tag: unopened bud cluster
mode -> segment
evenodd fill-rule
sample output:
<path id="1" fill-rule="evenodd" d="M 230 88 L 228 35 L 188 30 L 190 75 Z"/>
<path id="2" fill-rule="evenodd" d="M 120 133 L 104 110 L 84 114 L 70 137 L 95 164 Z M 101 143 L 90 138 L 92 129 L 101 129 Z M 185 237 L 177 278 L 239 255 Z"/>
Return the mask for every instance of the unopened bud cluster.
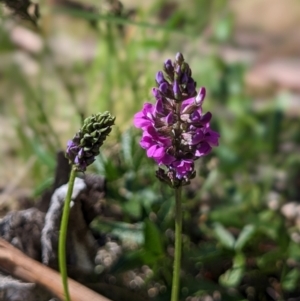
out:
<path id="1" fill-rule="evenodd" d="M 69 162 L 75 166 L 76 170 L 84 172 L 87 166 L 91 164 L 95 161 L 95 157 L 99 154 L 99 150 L 103 143 L 106 138 L 111 131 L 112 124 L 114 126 L 115 117 L 108 112 L 104 112 L 93 115 L 85 119 L 83 125 L 79 131 L 75 135 L 72 140 L 69 140 L 67 145 L 66 156 L 69 160 Z"/>

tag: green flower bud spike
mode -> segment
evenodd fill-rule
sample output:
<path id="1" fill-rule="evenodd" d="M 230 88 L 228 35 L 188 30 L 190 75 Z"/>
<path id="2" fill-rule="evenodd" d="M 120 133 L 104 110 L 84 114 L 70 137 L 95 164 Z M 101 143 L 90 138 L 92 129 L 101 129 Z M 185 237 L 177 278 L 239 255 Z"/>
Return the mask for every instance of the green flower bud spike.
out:
<path id="1" fill-rule="evenodd" d="M 93 115 L 85 119 L 81 128 L 75 135 L 72 140 L 68 141 L 66 153 L 66 157 L 69 159 L 69 163 L 73 165 L 70 175 L 66 199 L 64 205 L 60 229 L 59 242 L 59 267 L 62 279 L 66 301 L 70 301 L 70 297 L 68 289 L 66 259 L 66 240 L 71 198 L 77 171 L 85 172 L 87 166 L 88 166 L 94 162 L 96 157 L 100 152 L 100 148 L 108 135 L 110 133 L 116 118 L 106 111 L 106 112 Z"/>
<path id="2" fill-rule="evenodd" d="M 115 117 L 106 111 L 106 112 L 93 115 L 85 119 L 82 127 L 75 135 L 73 139 L 68 142 L 66 153 L 66 157 L 68 158 L 70 163 L 74 165 L 77 171 L 85 171 L 87 166 L 93 163 L 96 157 L 99 153 L 99 149 L 102 145 L 108 135 L 111 131 L 112 124 L 114 126 Z"/>

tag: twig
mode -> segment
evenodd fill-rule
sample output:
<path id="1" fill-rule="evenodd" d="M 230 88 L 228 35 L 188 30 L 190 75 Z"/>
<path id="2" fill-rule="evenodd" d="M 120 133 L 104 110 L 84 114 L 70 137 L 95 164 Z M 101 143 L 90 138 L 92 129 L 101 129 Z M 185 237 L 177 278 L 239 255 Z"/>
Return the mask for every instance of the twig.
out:
<path id="1" fill-rule="evenodd" d="M 4 240 L 0 238 L 0 268 L 17 278 L 24 280 L 24 281 L 39 284 L 62 300 L 64 300 L 64 295 L 61 280 L 59 273 L 28 257 L 20 251 Z M 83 301 L 87 300 L 92 301 L 111 301 L 111 300 L 98 294 L 79 283 L 69 278 L 68 277 L 68 282 L 70 293 L 71 301 Z"/>

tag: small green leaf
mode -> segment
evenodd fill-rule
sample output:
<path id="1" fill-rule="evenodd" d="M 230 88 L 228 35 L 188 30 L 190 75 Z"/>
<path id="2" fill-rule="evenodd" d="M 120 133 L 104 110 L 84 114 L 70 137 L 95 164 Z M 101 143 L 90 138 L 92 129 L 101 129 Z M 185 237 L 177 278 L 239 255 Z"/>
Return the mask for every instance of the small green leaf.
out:
<path id="1" fill-rule="evenodd" d="M 264 270 L 264 272 L 272 272 L 276 271 L 276 263 L 284 258 L 284 254 L 283 253 L 280 249 L 277 248 L 264 254 L 257 258 L 257 264 L 260 269 Z"/>
<path id="2" fill-rule="evenodd" d="M 132 148 L 133 140 L 132 131 L 128 130 L 122 134 L 121 139 L 122 150 L 125 163 L 129 166 L 132 166 L 133 162 L 132 152 Z"/>
<path id="3" fill-rule="evenodd" d="M 196 261 L 199 263 L 206 263 L 204 264 L 212 263 L 216 263 L 220 258 L 224 259 L 224 254 L 225 252 L 219 248 L 217 248 L 216 244 L 208 243 L 203 244 L 200 245 L 195 252 L 186 252 L 186 253 L 191 259 Z"/>
<path id="4" fill-rule="evenodd" d="M 104 221 L 98 218 L 93 221 L 91 225 L 92 229 L 96 232 L 103 233 L 108 233 L 119 238 L 122 243 L 129 245 L 131 244 L 140 246 L 144 244 L 144 236 L 143 234 L 144 224 L 140 222 L 141 223 L 134 223 L 136 224 L 122 222 L 110 221 Z"/>
<path id="5" fill-rule="evenodd" d="M 282 282 L 282 286 L 284 290 L 291 291 L 295 290 L 298 287 L 300 278 L 300 271 L 298 268 L 294 268 L 286 274 Z"/>
<path id="6" fill-rule="evenodd" d="M 136 250 L 138 251 L 134 251 L 128 252 L 122 255 L 113 267 L 112 267 L 110 272 L 113 274 L 122 272 L 140 267 L 143 265 L 152 265 L 156 262 L 157 258 L 150 253 L 146 251 L 142 250 Z"/>
<path id="7" fill-rule="evenodd" d="M 124 211 L 125 212 L 129 215 L 136 218 L 141 218 L 142 212 L 142 205 L 138 198 L 137 198 L 133 196 L 132 197 L 127 200 L 127 201 L 122 204 L 122 207 Z"/>
<path id="8" fill-rule="evenodd" d="M 220 284 L 226 287 L 236 287 L 240 282 L 243 276 L 245 268 L 245 260 L 246 262 L 244 255 L 240 253 L 239 253 L 234 257 L 233 262 L 233 267 L 220 276 L 219 280 Z"/>
<path id="9" fill-rule="evenodd" d="M 115 164 L 112 159 L 107 158 L 102 154 L 101 154 L 96 158 L 94 166 L 97 170 L 97 173 L 104 176 L 107 180 L 108 181 L 113 181 L 121 177 L 121 172 Z"/>
<path id="10" fill-rule="evenodd" d="M 146 251 L 156 255 L 161 255 L 163 254 L 163 250 L 162 241 L 160 236 L 160 232 L 154 223 L 149 220 L 146 220 L 144 229 L 145 241 L 144 247 Z"/>
<path id="11" fill-rule="evenodd" d="M 242 249 L 245 245 L 252 237 L 254 234 L 256 230 L 255 226 L 253 225 L 246 225 L 242 230 L 240 233 L 240 234 L 235 243 L 235 249 L 238 251 Z"/>
<path id="12" fill-rule="evenodd" d="M 215 223 L 214 226 L 214 232 L 216 237 L 221 244 L 225 247 L 229 249 L 234 249 L 235 239 L 232 234 L 219 223 Z"/>
<path id="13" fill-rule="evenodd" d="M 33 192 L 33 196 L 36 197 L 40 195 L 47 189 L 51 188 L 54 182 L 54 178 L 53 177 L 49 177 L 47 178 L 35 188 Z"/>
<path id="14" fill-rule="evenodd" d="M 224 17 L 216 23 L 214 27 L 214 31 L 216 39 L 220 42 L 225 42 L 229 40 L 231 33 L 232 35 L 233 21 L 232 16 L 228 15 L 229 16 Z"/>
<path id="15" fill-rule="evenodd" d="M 54 169 L 56 164 L 56 162 L 54 156 L 43 147 L 42 146 L 39 141 L 38 141 L 35 139 L 31 141 L 31 146 L 32 144 L 33 151 L 36 155 L 39 161 L 48 166 L 49 168 Z"/>

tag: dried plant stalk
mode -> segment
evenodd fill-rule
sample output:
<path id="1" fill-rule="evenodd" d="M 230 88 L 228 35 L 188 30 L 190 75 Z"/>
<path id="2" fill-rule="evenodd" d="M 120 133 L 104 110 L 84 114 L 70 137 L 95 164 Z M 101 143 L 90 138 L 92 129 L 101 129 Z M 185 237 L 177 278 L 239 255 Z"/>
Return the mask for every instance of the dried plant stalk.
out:
<path id="1" fill-rule="evenodd" d="M 4 270 L 11 275 L 24 281 L 38 284 L 57 296 L 59 299 L 64 300 L 64 294 L 60 274 L 46 266 L 30 258 L 4 240 L 0 238 L 0 269 Z M 93 301 L 111 301 L 111 300 L 98 294 L 81 284 L 69 278 L 68 280 L 70 295 L 72 301 L 82 301 L 86 300 Z"/>

